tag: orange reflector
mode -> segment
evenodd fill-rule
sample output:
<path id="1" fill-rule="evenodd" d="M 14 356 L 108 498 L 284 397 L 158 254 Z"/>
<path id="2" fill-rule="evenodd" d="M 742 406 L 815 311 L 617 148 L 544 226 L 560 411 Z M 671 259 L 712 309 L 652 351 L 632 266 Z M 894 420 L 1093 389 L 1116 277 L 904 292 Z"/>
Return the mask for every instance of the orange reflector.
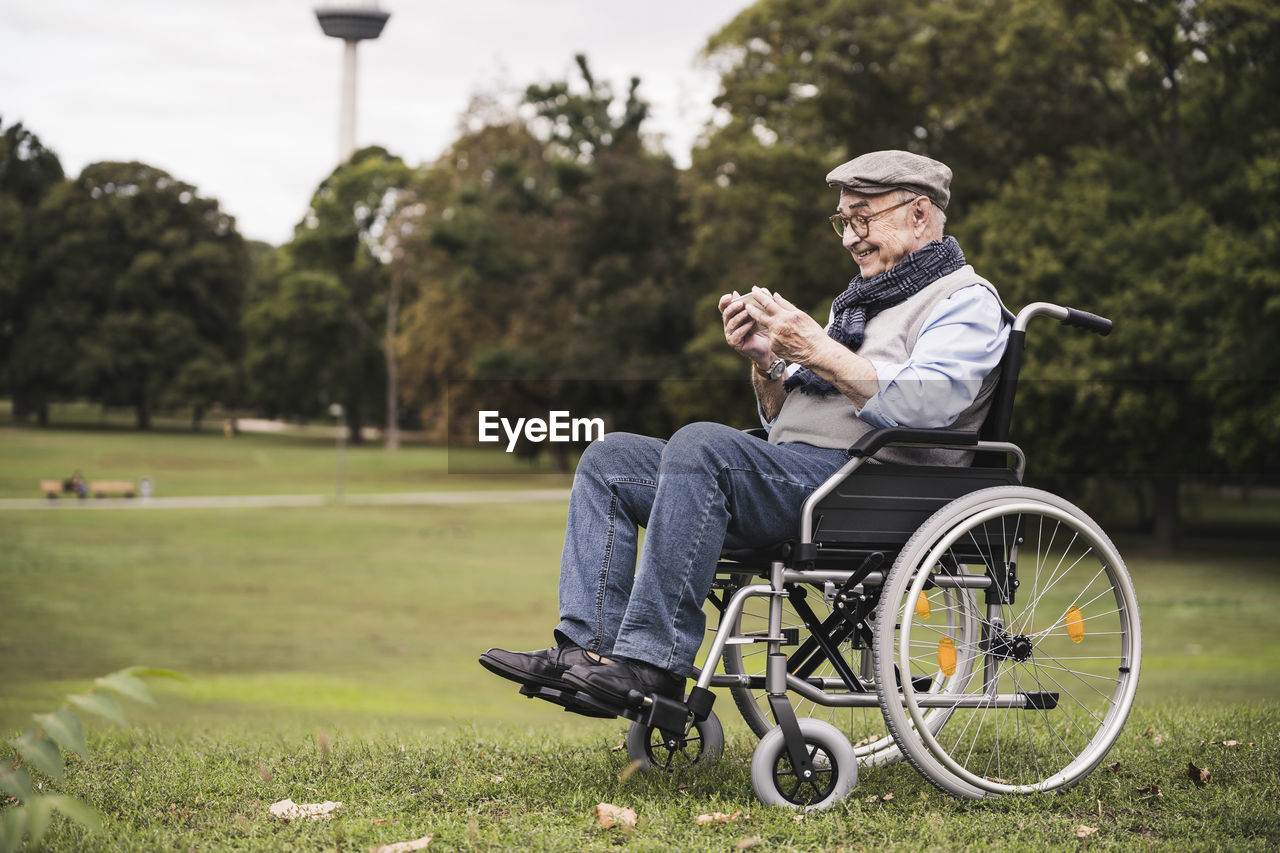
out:
<path id="1" fill-rule="evenodd" d="M 956 648 L 954 642 L 950 637 L 945 637 L 939 642 L 938 649 L 938 657 L 939 667 L 943 674 L 947 676 L 951 676 L 955 673 L 957 658 Z"/>
<path id="2" fill-rule="evenodd" d="M 1085 635 L 1084 618 L 1082 612 L 1073 605 L 1067 611 L 1065 617 L 1065 624 L 1067 632 L 1073 643 L 1081 643 Z"/>
<path id="3" fill-rule="evenodd" d="M 918 616 L 922 619 L 929 619 L 931 612 L 931 604 L 926 594 L 922 592 L 917 599 L 915 609 Z"/>

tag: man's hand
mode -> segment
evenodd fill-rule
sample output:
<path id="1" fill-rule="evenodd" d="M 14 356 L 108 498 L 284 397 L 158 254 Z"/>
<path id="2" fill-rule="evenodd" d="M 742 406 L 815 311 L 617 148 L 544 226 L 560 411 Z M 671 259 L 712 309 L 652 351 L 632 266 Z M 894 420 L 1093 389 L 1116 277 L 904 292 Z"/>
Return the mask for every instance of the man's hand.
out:
<path id="1" fill-rule="evenodd" d="M 752 301 L 751 296 L 743 297 L 736 291 L 721 297 L 717 306 L 722 315 L 726 341 L 736 350 L 763 370 L 767 370 L 770 364 L 776 357 L 770 350 L 770 335 L 754 321 L 747 310 L 747 303 Z"/>
<path id="2" fill-rule="evenodd" d="M 770 294 L 760 288 L 754 288 L 751 296 L 741 302 L 745 312 L 759 329 L 767 335 L 769 350 L 778 357 L 807 366 L 812 365 L 821 349 L 832 341 L 823 328 L 811 317 L 778 294 Z"/>

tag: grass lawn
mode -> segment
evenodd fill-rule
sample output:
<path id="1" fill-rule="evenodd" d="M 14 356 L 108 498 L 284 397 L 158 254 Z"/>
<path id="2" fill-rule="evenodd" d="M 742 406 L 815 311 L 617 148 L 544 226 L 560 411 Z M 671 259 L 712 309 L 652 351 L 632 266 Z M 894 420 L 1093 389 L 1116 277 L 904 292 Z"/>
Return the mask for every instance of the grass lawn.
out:
<path id="1" fill-rule="evenodd" d="M 64 480 L 80 469 L 87 480 L 117 480 L 137 482 L 144 476 L 151 479 L 156 497 L 227 495 L 335 494 L 338 472 L 338 456 L 334 440 L 287 435 L 242 433 L 230 439 L 218 432 L 157 429 L 145 434 L 125 429 L 94 429 L 71 427 L 42 430 L 0 426 L 0 498 L 41 498 L 40 480 Z M 500 488 L 538 488 L 568 486 L 568 478 L 550 473 L 546 459 L 525 462 L 500 451 L 489 452 L 408 444 L 394 453 L 373 442 L 344 448 L 342 460 L 343 490 L 348 493 L 398 492 Z"/>
<path id="2" fill-rule="evenodd" d="M 186 683 L 154 683 L 157 707 L 128 706 L 132 730 L 92 726 L 89 756 L 73 760 L 61 789 L 93 804 L 103 814 L 105 832 L 91 837 L 57 817 L 46 845 L 54 850 L 353 850 L 433 835 L 432 849 L 513 849 L 756 850 L 1061 848 L 1274 849 L 1280 841 L 1280 578 L 1269 542 L 1239 539 L 1196 542 L 1173 558 L 1146 557 L 1136 543 L 1123 544 L 1141 601 L 1145 647 L 1142 684 L 1130 724 L 1103 768 L 1066 794 L 974 804 L 942 796 L 905 764 L 867 770 L 851 798 L 828 812 L 805 817 L 759 805 L 752 794 L 747 769 L 754 742 L 726 694 L 717 703 L 729 745 L 720 765 L 673 779 L 627 774 L 621 721 L 587 721 L 525 698 L 474 662 L 486 646 L 533 647 L 549 642 L 565 507 L 554 503 L 485 505 L 139 512 L 0 512 L 0 727 L 6 738 L 97 676 L 133 663 L 186 672 Z M 82 443 L 120 439 L 117 452 L 147 455 L 170 438 L 174 470 L 190 470 L 192 494 L 218 493 L 242 481 L 220 469 L 219 454 L 242 438 L 53 431 L 65 440 L 52 459 L 65 460 Z M 287 824 L 266 814 L 268 804 L 289 797 L 298 802 L 343 801 L 333 820 Z M 271 464 L 302 471 L 307 452 L 332 461 L 332 448 L 292 448 L 283 438 L 257 444 Z M 641 818 L 633 831 L 597 829 L 590 810 L 601 801 L 634 807 Z M 11 441 L 29 449 L 41 430 L 0 430 L 0 482 L 10 483 Z M 393 491 L 399 475 L 391 465 L 369 475 L 369 491 Z M 739 812 L 728 825 L 698 826 L 698 814 Z M 1212 771 L 1208 784 L 1199 788 L 1187 776 L 1188 761 Z M 302 454 L 279 463 L 275 450 Z M 1097 829 L 1081 841 L 1078 826 Z"/>

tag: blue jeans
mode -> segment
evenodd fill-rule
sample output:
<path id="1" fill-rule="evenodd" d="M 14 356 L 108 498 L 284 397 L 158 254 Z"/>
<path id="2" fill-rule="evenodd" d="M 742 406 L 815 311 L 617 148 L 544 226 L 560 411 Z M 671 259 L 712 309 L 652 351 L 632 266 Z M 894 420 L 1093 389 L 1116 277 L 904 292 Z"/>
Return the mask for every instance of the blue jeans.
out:
<path id="1" fill-rule="evenodd" d="M 799 444 L 774 445 L 719 423 L 695 423 L 678 430 L 669 441 L 625 433 L 612 433 L 588 446 L 579 463 L 572 488 L 559 585 L 560 635 L 603 655 L 644 661 L 685 676 L 690 675 L 706 626 L 702 606 L 709 592 L 721 550 L 762 547 L 796 536 L 803 499 L 848 460 L 844 451 Z M 637 560 L 639 528 L 646 528 L 645 543 Z"/>

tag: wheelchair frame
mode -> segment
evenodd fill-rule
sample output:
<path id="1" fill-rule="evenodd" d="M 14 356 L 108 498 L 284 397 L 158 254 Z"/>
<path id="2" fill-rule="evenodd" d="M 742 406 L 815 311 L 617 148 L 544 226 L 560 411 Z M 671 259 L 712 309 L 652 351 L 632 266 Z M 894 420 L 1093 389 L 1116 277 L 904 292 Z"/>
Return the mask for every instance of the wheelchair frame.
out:
<path id="1" fill-rule="evenodd" d="M 1061 498 L 1022 486 L 1026 455 L 1008 437 L 1028 322 L 1041 315 L 1106 336 L 1111 321 L 1083 311 L 1041 302 L 1026 306 L 1015 318 L 990 412 L 980 433 L 895 428 L 871 431 L 849 449 L 850 460 L 805 500 L 796 540 L 766 552 L 728 553 L 721 560 L 710 600 L 721 614 L 713 639 L 685 703 L 633 694 L 628 709 L 597 708 L 602 716 L 619 713 L 633 720 L 628 752 L 645 767 L 716 759 L 724 742 L 711 687 L 729 688 L 752 729 L 763 736 L 752 759 L 752 784 L 762 801 L 791 807 L 824 808 L 844 798 L 856 783 L 858 767 L 908 758 L 936 787 L 959 797 L 974 798 L 1058 789 L 1080 781 L 1099 764 L 1120 733 L 1136 692 L 1142 646 L 1137 604 L 1123 561 L 1103 531 L 1086 514 Z M 830 722 L 796 715 L 788 693 L 820 707 L 840 709 L 879 708 L 888 733 L 856 746 Z M 880 449 L 889 446 L 972 448 L 975 468 L 868 464 Z M 563 704 L 592 707 L 589 697 L 534 687 L 521 692 Z M 756 598 L 768 602 L 761 632 L 741 628 L 747 604 Z M 740 650 L 764 645 L 764 673 L 748 672 Z M 807 590 L 819 590 L 830 611 L 821 617 L 806 603 Z M 1018 714 L 1012 731 L 990 717 L 992 710 Z M 1065 592 L 1084 577 L 1083 586 L 1059 617 Z M 783 627 L 787 604 L 801 620 L 801 627 Z M 935 600 L 945 625 L 930 622 Z M 841 647 L 862 657 L 856 669 Z M 761 698 L 776 726 L 766 727 Z"/>

